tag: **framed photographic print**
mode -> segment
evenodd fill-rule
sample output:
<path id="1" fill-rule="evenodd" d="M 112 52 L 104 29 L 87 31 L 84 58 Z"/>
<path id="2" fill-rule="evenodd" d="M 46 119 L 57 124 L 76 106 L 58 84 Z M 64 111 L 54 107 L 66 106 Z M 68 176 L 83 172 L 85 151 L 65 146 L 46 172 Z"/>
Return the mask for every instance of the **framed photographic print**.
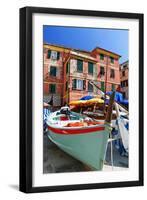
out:
<path id="1" fill-rule="evenodd" d="M 143 186 L 143 14 L 97 11 L 50 8 L 26 7 L 20 9 L 20 191 L 29 193 L 34 192 L 42 192 L 107 188 L 137 186 Z"/>

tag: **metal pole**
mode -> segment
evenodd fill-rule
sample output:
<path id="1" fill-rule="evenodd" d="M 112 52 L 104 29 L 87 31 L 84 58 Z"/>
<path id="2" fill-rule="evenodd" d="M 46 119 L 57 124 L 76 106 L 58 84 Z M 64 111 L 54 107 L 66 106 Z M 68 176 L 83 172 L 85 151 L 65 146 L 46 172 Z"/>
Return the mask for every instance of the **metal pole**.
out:
<path id="1" fill-rule="evenodd" d="M 112 134 L 110 132 L 111 137 L 110 135 L 111 139 L 111 142 L 110 140 L 111 146 L 111 161 L 112 171 L 113 169 L 114 164 L 113 161 L 113 145 Z"/>

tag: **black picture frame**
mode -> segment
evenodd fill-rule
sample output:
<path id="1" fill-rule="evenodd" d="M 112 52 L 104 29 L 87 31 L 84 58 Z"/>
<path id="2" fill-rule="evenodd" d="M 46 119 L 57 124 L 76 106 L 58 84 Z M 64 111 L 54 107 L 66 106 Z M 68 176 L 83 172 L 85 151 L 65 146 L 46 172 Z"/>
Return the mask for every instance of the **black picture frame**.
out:
<path id="1" fill-rule="evenodd" d="M 144 118 L 143 111 L 143 53 L 143 25 L 144 23 L 143 18 L 143 14 L 133 13 L 108 12 L 102 11 L 79 10 L 65 9 L 53 8 L 31 7 L 25 7 L 20 9 L 20 72 L 20 185 L 19 187 L 20 191 L 28 193 L 41 192 L 65 191 L 72 190 L 95 189 L 102 188 L 130 187 L 131 186 L 142 186 L 144 177 L 143 156 L 143 142 L 144 144 L 143 135 L 143 122 Z M 78 16 L 93 16 L 98 17 L 134 19 L 139 19 L 139 82 L 139 180 L 135 181 L 100 183 L 69 185 L 60 186 L 34 187 L 32 185 L 32 171 L 33 173 L 32 164 L 32 102 L 32 42 L 32 16 L 34 13 L 55 14 Z"/>

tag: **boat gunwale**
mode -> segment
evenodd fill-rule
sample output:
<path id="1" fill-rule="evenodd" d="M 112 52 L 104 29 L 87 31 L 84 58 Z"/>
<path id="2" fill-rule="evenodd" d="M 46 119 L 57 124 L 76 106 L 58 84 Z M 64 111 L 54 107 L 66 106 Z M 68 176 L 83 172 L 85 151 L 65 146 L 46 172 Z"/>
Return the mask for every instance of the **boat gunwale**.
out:
<path id="1" fill-rule="evenodd" d="M 101 123 L 100 125 L 89 126 L 85 127 L 59 127 L 55 126 L 57 127 L 50 125 L 48 125 L 48 130 L 50 130 L 54 133 L 66 135 L 82 134 L 86 134 L 90 133 L 88 134 L 98 131 L 98 132 L 100 131 L 104 131 L 105 129 L 105 123 L 102 127 Z"/>

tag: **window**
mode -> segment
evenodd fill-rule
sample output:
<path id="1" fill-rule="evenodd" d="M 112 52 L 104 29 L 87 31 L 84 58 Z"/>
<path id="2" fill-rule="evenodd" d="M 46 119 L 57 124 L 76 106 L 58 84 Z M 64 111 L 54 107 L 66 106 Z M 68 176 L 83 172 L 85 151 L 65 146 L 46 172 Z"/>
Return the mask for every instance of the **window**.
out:
<path id="1" fill-rule="evenodd" d="M 88 74 L 93 74 L 93 63 L 89 62 L 88 63 Z"/>
<path id="2" fill-rule="evenodd" d="M 122 71 L 122 76 L 125 76 L 125 71 Z"/>
<path id="3" fill-rule="evenodd" d="M 104 82 L 101 82 L 101 89 L 104 93 L 105 89 L 105 86 Z"/>
<path id="4" fill-rule="evenodd" d="M 60 52 L 55 51 L 51 50 L 48 50 L 48 52 L 47 57 L 53 60 L 59 60 L 60 56 Z"/>
<path id="5" fill-rule="evenodd" d="M 100 66 L 100 75 L 104 75 L 105 74 L 104 67 L 102 66 Z"/>
<path id="6" fill-rule="evenodd" d="M 61 59 L 60 58 L 60 52 L 57 52 L 57 60 Z"/>
<path id="7" fill-rule="evenodd" d="M 50 69 L 50 76 L 56 76 L 56 74 L 57 70 L 55 66 L 51 66 Z"/>
<path id="8" fill-rule="evenodd" d="M 126 96 L 125 92 L 121 93 L 123 94 L 123 99 L 127 98 L 126 97 Z"/>
<path id="9" fill-rule="evenodd" d="M 85 81 L 83 80 L 77 79 L 73 79 L 72 84 L 72 89 L 82 90 L 85 89 Z"/>
<path id="10" fill-rule="evenodd" d="M 77 89 L 82 90 L 83 88 L 83 80 L 77 80 Z"/>
<path id="11" fill-rule="evenodd" d="M 69 73 L 69 61 L 66 65 L 66 74 Z"/>
<path id="12" fill-rule="evenodd" d="M 49 57 L 53 60 L 57 60 L 57 52 L 55 51 L 51 51 L 51 57 Z"/>
<path id="13" fill-rule="evenodd" d="M 93 85 L 88 82 L 88 92 L 93 92 Z"/>
<path id="14" fill-rule="evenodd" d="M 124 81 L 121 82 L 121 87 L 122 87 L 126 86 L 124 85 Z"/>
<path id="15" fill-rule="evenodd" d="M 49 59 L 51 55 L 51 50 L 48 50 L 47 55 L 48 60 Z"/>
<path id="16" fill-rule="evenodd" d="M 49 93 L 53 93 L 51 94 L 56 93 L 56 85 L 54 84 L 50 84 L 49 87 Z"/>
<path id="17" fill-rule="evenodd" d="M 83 72 L 83 61 L 81 60 L 77 60 L 77 71 L 79 72 Z"/>
<path id="18" fill-rule="evenodd" d="M 125 80 L 121 82 L 121 87 L 127 87 L 128 85 L 128 80 Z"/>
<path id="19" fill-rule="evenodd" d="M 110 57 L 110 62 L 113 63 L 114 63 L 114 58 L 112 57 Z"/>
<path id="20" fill-rule="evenodd" d="M 115 78 L 115 73 L 114 69 L 110 69 L 110 78 Z"/>
<path id="21" fill-rule="evenodd" d="M 86 80 L 83 80 L 83 90 L 87 89 L 86 88 Z"/>
<path id="22" fill-rule="evenodd" d="M 123 67 L 124 69 L 127 68 L 127 65 L 124 65 Z"/>
<path id="23" fill-rule="evenodd" d="M 104 54 L 100 54 L 100 60 L 104 60 Z"/>
<path id="24" fill-rule="evenodd" d="M 72 89 L 76 89 L 76 79 L 73 79 L 72 82 Z"/>

